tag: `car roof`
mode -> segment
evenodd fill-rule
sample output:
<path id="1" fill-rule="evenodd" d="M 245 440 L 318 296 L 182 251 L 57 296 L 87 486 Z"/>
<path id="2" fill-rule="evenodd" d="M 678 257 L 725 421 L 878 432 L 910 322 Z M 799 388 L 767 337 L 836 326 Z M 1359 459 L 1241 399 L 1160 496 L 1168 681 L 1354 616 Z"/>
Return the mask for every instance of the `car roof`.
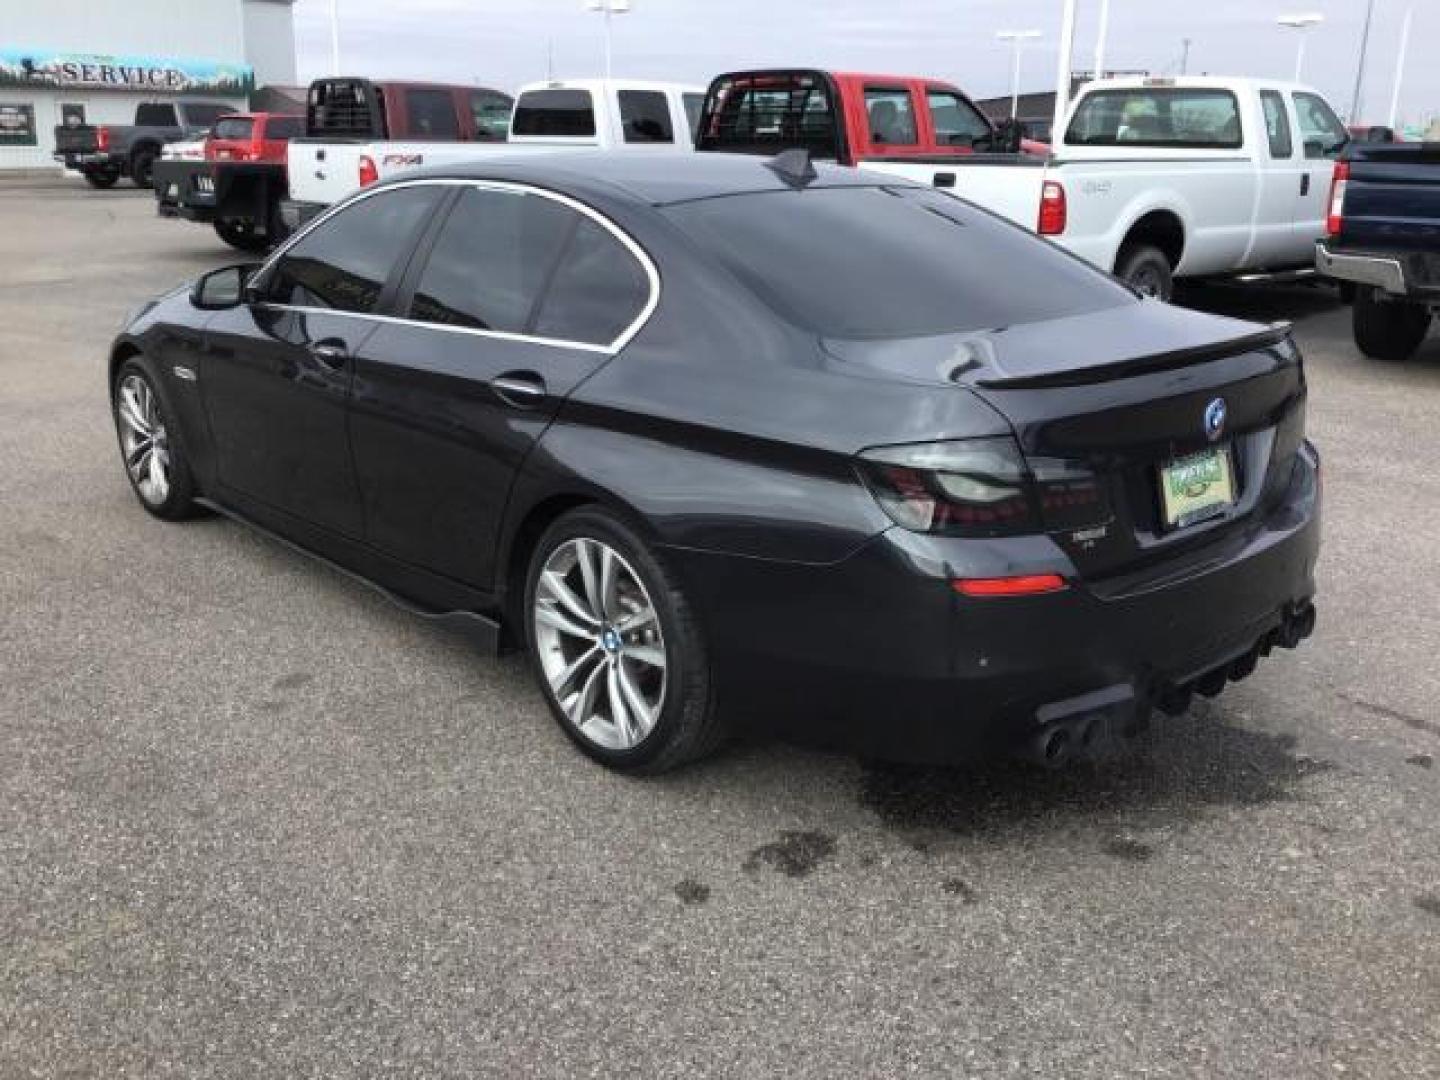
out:
<path id="1" fill-rule="evenodd" d="M 632 200 L 656 206 L 729 195 L 788 190 L 792 186 L 768 165 L 771 159 L 754 155 L 686 152 L 638 154 L 620 151 L 578 150 L 572 151 L 499 153 L 483 159 L 408 172 L 396 179 L 424 177 L 532 183 L 583 199 L 588 193 L 611 197 L 621 192 Z M 884 177 L 817 161 L 815 178 L 804 186 L 811 188 L 858 187 L 910 183 L 899 178 Z"/>
<path id="2" fill-rule="evenodd" d="M 677 82 L 620 78 L 605 79 L 599 78 L 580 78 L 576 79 L 555 79 L 531 82 L 519 87 L 518 94 L 550 89 L 584 89 L 604 93 L 607 88 L 619 91 L 628 90 L 702 94 L 707 90 L 704 86 Z"/>

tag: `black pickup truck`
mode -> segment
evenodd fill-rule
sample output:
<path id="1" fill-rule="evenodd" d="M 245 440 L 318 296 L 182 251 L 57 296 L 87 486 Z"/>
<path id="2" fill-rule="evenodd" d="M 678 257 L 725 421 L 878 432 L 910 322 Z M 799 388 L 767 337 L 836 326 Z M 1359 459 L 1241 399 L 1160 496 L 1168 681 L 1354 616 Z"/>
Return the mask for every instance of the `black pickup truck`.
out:
<path id="1" fill-rule="evenodd" d="M 1317 244 L 1316 264 L 1319 274 L 1355 285 L 1353 325 L 1356 344 L 1367 357 L 1398 362 L 1412 357 L 1426 337 L 1435 307 L 1440 306 L 1440 143 L 1382 143 L 1352 142 L 1335 166 L 1325 238 Z"/>
<path id="2" fill-rule="evenodd" d="M 67 168 L 79 171 L 94 188 L 110 188 L 123 176 L 129 176 L 138 188 L 151 187 L 153 167 L 165 143 L 201 135 L 208 131 L 221 116 L 236 111 L 234 106 L 221 103 L 178 101 L 171 102 L 143 103 L 137 106 L 134 124 L 129 126 L 101 125 L 60 125 L 55 128 L 55 158 Z"/>

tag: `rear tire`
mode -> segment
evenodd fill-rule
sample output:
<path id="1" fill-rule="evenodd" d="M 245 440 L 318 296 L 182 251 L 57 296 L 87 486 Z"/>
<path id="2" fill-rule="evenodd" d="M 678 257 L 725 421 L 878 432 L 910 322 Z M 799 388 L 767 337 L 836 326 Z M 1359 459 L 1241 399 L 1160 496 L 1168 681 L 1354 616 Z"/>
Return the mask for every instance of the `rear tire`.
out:
<path id="1" fill-rule="evenodd" d="M 138 150 L 132 155 L 130 166 L 130 176 L 136 187 L 144 189 L 152 187 L 153 167 L 157 156 L 154 150 L 146 148 Z"/>
<path id="2" fill-rule="evenodd" d="M 269 237 L 255 231 L 253 224 L 245 220 L 231 219 L 216 219 L 213 223 L 214 230 L 221 240 L 238 250 L 249 253 L 263 253 L 270 245 Z"/>
<path id="3" fill-rule="evenodd" d="M 195 501 L 197 490 L 180 437 L 177 419 L 166 400 L 157 390 L 157 381 L 141 357 L 125 361 L 117 375 L 112 393 L 112 410 L 127 478 L 143 508 L 155 517 L 169 521 L 178 521 L 198 515 L 202 510 Z"/>
<path id="4" fill-rule="evenodd" d="M 1124 246 L 1117 259 L 1115 275 L 1142 295 L 1168 302 L 1172 299 L 1174 292 L 1173 271 L 1168 258 L 1159 248 L 1143 243 L 1137 243 Z"/>
<path id="5" fill-rule="evenodd" d="M 652 554 L 642 539 L 616 516 L 597 507 L 584 507 L 561 516 L 542 536 L 531 558 L 524 599 L 526 650 L 549 707 L 565 734 L 588 756 L 612 770 L 635 774 L 659 774 L 712 753 L 726 736 L 713 699 L 710 664 L 703 635 L 678 581 Z"/>
<path id="6" fill-rule="evenodd" d="M 118 170 L 110 169 L 103 170 L 88 170 L 82 173 L 87 183 L 93 188 L 100 190 L 108 189 L 114 186 L 118 181 L 120 174 Z"/>
<path id="7" fill-rule="evenodd" d="M 1366 357 L 1386 362 L 1403 362 L 1413 356 L 1425 338 L 1431 321 L 1431 313 L 1428 305 L 1405 301 L 1380 300 L 1377 290 L 1372 287 L 1363 287 L 1357 291 L 1353 307 L 1353 331 L 1356 344 Z"/>

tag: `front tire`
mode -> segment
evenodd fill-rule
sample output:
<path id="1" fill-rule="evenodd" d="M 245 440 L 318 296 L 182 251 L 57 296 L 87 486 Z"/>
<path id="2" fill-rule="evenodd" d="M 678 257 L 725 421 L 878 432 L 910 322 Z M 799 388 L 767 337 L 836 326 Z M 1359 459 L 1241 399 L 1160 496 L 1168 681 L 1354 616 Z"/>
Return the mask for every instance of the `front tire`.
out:
<path id="1" fill-rule="evenodd" d="M 131 359 L 122 366 L 116 378 L 112 404 L 123 463 L 133 491 L 146 511 L 162 520 L 175 521 L 195 516 L 201 510 L 195 502 L 196 486 L 180 441 L 176 419 L 156 390 L 152 374 L 136 359 Z"/>
<path id="2" fill-rule="evenodd" d="M 1122 249 L 1116 264 L 1116 276 L 1144 296 L 1168 302 L 1172 299 L 1174 291 L 1173 271 L 1168 258 L 1159 248 L 1146 244 L 1131 244 Z"/>
<path id="3" fill-rule="evenodd" d="M 1378 291 L 1372 287 L 1362 287 L 1357 292 L 1353 307 L 1353 331 L 1356 344 L 1367 357 L 1386 362 L 1401 362 L 1409 359 L 1417 351 L 1427 334 L 1431 320 L 1431 311 L 1427 305 L 1406 301 L 1389 301 L 1380 299 Z"/>
<path id="4" fill-rule="evenodd" d="M 119 170 L 110 169 L 88 170 L 82 173 L 88 185 L 98 190 L 102 190 L 112 188 L 118 180 L 120 175 Z"/>
<path id="5" fill-rule="evenodd" d="M 703 636 L 679 584 L 630 528 L 604 509 L 585 507 L 562 516 L 544 533 L 531 558 L 524 599 L 527 652 L 550 708 L 565 734 L 593 759 L 616 771 L 649 774 L 664 772 L 713 752 L 725 736 L 713 699 L 710 666 Z"/>

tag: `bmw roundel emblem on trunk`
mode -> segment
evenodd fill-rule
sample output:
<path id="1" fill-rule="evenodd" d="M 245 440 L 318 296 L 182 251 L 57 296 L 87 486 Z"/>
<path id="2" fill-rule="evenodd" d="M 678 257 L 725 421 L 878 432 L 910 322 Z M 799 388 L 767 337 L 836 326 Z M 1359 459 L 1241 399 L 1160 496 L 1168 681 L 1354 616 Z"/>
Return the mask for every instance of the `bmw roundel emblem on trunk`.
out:
<path id="1" fill-rule="evenodd" d="M 1204 427 L 1207 438 L 1212 442 L 1218 440 L 1224 432 L 1227 416 L 1227 406 L 1224 398 L 1216 398 L 1209 402 L 1204 412 Z"/>

